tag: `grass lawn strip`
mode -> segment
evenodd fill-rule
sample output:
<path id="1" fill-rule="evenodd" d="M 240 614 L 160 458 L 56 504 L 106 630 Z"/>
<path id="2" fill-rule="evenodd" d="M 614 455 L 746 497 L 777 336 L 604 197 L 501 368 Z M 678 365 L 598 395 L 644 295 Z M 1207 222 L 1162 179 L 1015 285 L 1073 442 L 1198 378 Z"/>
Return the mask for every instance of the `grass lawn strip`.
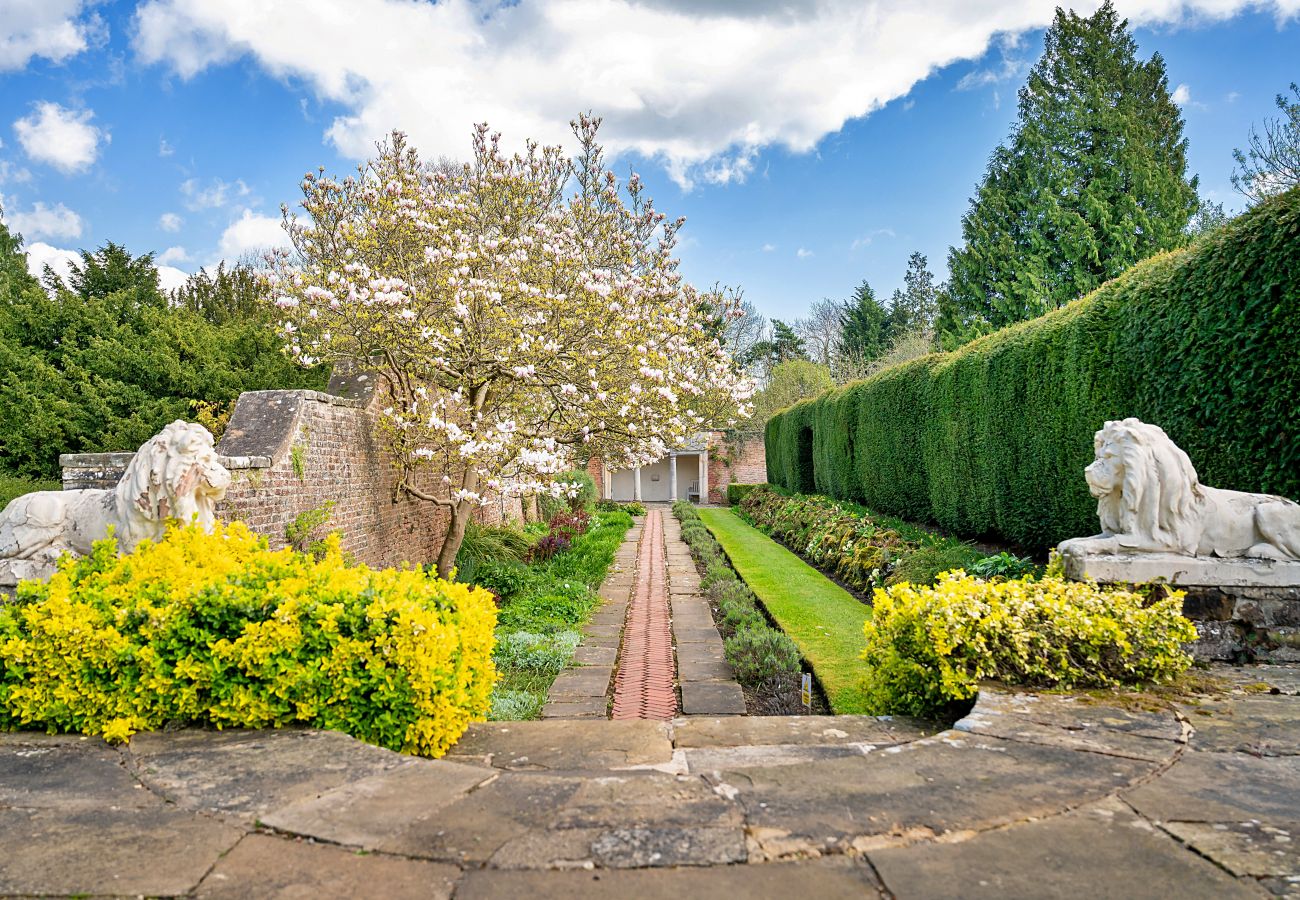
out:
<path id="1" fill-rule="evenodd" d="M 863 628 L 871 609 L 779 544 L 744 522 L 729 509 L 701 508 L 698 514 L 728 555 L 735 570 L 750 587 L 784 631 L 793 639 L 818 676 L 835 714 L 863 713 L 866 707 L 860 685 L 863 664 L 860 657 L 864 645 Z"/>

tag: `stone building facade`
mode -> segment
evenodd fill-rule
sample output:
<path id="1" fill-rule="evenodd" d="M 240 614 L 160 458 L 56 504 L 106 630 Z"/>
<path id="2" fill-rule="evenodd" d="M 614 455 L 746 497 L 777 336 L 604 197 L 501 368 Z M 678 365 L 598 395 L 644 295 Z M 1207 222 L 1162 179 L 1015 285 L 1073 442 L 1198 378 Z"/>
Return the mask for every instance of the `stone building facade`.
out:
<path id="1" fill-rule="evenodd" d="M 591 459 L 587 467 L 603 498 L 624 501 L 670 502 L 679 499 L 718 504 L 726 503 L 726 486 L 732 482 L 759 483 L 766 481 L 765 447 L 762 433 L 720 432 L 704 432 L 696 436 L 654 464 L 636 469 L 613 469 L 600 459 Z"/>

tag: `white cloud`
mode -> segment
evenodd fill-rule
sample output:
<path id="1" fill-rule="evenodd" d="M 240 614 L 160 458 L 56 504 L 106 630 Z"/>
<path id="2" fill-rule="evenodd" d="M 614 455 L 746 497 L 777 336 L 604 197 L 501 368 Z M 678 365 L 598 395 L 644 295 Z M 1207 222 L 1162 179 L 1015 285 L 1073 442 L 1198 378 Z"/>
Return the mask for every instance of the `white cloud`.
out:
<path id="1" fill-rule="evenodd" d="M 190 276 L 184 271 L 169 265 L 157 265 L 160 288 L 166 291 L 171 291 L 183 286 Z"/>
<path id="2" fill-rule="evenodd" d="M 106 143 L 110 140 L 108 133 L 89 123 L 94 114 L 91 110 L 72 110 L 53 102 L 44 101 L 36 103 L 33 113 L 14 122 L 14 129 L 27 155 L 35 161 L 47 163 L 66 173 L 75 173 L 87 168 L 96 160 L 101 140 Z"/>
<path id="3" fill-rule="evenodd" d="M 1000 35 L 997 41 L 1001 58 L 1000 64 L 992 68 L 973 70 L 962 77 L 956 85 L 956 90 L 963 91 L 998 83 L 1022 79 L 1029 72 L 1033 61 L 1023 56 L 1017 56 L 1014 52 L 1020 48 L 1021 42 L 1018 35 L 1012 34 Z"/>
<path id="4" fill-rule="evenodd" d="M 191 178 L 183 182 L 179 188 L 186 199 L 186 206 L 192 211 L 222 208 L 237 200 L 248 197 L 252 191 L 240 178 L 231 184 L 215 177 L 205 187 L 197 179 Z"/>
<path id="5" fill-rule="evenodd" d="M 184 247 L 178 246 L 174 246 L 168 248 L 156 257 L 156 263 L 160 266 L 178 262 L 184 262 L 189 260 L 190 256 L 188 252 Z"/>
<path id="6" fill-rule="evenodd" d="M 82 16 L 82 8 L 87 5 L 81 0 L 5 0 L 0 18 L 0 71 L 23 69 L 35 55 L 59 62 L 84 51 L 103 31 L 103 24 L 96 15 Z"/>
<path id="7" fill-rule="evenodd" d="M 1185 106 L 1190 102 L 1191 98 L 1190 88 L 1184 83 L 1179 83 L 1171 95 L 1171 100 L 1180 106 Z"/>
<path id="8" fill-rule="evenodd" d="M 0 160 L 0 185 L 10 182 L 17 183 L 25 183 L 31 181 L 32 177 L 32 173 L 24 167 L 16 167 L 7 160 Z"/>
<path id="9" fill-rule="evenodd" d="M 183 218 L 174 212 L 165 212 L 158 218 L 158 227 L 165 232 L 175 232 L 179 231 L 183 224 Z"/>
<path id="10" fill-rule="evenodd" d="M 590 109 L 606 118 L 602 137 L 610 153 L 630 151 L 659 158 L 677 181 L 743 179 L 758 150 L 775 144 L 802 153 L 848 122 L 907 94 L 918 81 L 951 62 L 980 59 L 995 39 L 1004 40 L 1050 23 L 1054 4 L 1035 0 L 935 0 L 922 4 L 909 0 L 768 0 L 698 3 L 681 0 L 536 0 L 526 3 L 485 3 L 469 0 L 413 3 L 405 0 L 145 0 L 136 13 L 134 45 L 143 62 L 164 64 L 184 78 L 246 56 L 277 77 L 301 80 L 319 99 L 345 108 L 325 133 L 341 152 L 355 159 L 371 155 L 374 142 L 394 127 L 406 130 L 426 157 L 465 157 L 472 123 L 486 119 L 516 145 L 527 136 L 551 143 L 569 138 L 566 124 L 578 111 Z M 1120 0 L 1120 12 L 1137 24 L 1226 16 L 1249 6 L 1271 8 L 1280 15 L 1297 13 L 1295 0 Z"/>
<path id="11" fill-rule="evenodd" d="M 6 214 L 9 226 L 20 233 L 28 240 L 44 237 L 49 238 L 74 239 L 81 236 L 83 228 L 82 218 L 76 213 L 60 202 L 52 208 L 37 200 L 30 211 L 14 211 Z"/>
<path id="12" fill-rule="evenodd" d="M 233 262 L 249 252 L 276 247 L 288 246 L 288 239 L 282 227 L 282 220 L 278 217 L 264 216 L 245 209 L 240 218 L 230 224 L 225 230 L 220 238 L 218 250 L 221 259 Z"/>
<path id="13" fill-rule="evenodd" d="M 53 268 L 60 278 L 66 281 L 72 262 L 81 263 L 81 255 L 74 251 L 55 247 L 40 241 L 26 245 L 28 271 L 37 278 L 42 278 L 44 274 L 44 269 L 47 264 Z"/>
<path id="14" fill-rule="evenodd" d="M 800 247 L 796 252 L 797 258 L 802 259 L 810 257 L 814 255 L 813 251 Z"/>
<path id="15" fill-rule="evenodd" d="M 173 155 L 175 151 L 165 138 L 160 137 L 158 155 L 165 158 Z"/>
<path id="16" fill-rule="evenodd" d="M 771 243 L 765 243 L 762 247 L 762 252 L 767 253 L 771 253 L 777 249 L 775 245 Z"/>
<path id="17" fill-rule="evenodd" d="M 892 228 L 881 228 L 875 229 L 862 236 L 855 239 L 852 243 L 850 249 L 855 250 L 871 245 L 877 237 L 895 238 L 896 234 Z"/>

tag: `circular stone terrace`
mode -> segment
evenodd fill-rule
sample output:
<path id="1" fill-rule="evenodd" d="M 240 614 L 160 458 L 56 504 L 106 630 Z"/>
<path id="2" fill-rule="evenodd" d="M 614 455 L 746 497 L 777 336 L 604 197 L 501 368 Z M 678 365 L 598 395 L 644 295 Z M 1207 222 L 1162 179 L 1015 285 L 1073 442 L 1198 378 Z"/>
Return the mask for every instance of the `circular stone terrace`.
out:
<path id="1" fill-rule="evenodd" d="M 1232 687 L 1160 710 L 1102 705 L 1087 698 L 984 690 L 970 715 L 938 734 L 908 721 L 862 717 L 681 717 L 668 721 L 558 720 L 475 725 L 445 759 L 435 761 L 399 755 L 329 731 L 169 732 L 136 735 L 124 748 L 79 736 L 0 734 L 0 894 L 460 897 L 712 896 L 783 897 L 1081 896 L 1223 898 L 1295 892 L 1300 861 L 1293 839 L 1300 823 L 1300 672 L 1285 667 L 1216 670 Z"/>

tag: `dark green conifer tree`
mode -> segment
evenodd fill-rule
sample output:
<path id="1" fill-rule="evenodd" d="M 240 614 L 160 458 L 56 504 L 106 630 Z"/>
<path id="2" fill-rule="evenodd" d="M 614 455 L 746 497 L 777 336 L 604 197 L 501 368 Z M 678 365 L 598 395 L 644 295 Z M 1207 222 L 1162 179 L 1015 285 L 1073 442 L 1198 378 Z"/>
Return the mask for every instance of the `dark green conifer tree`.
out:
<path id="1" fill-rule="evenodd" d="M 1083 16 L 1057 9 L 1042 55 L 1019 94 L 1019 118 L 1008 141 L 993 152 L 985 176 L 962 223 L 964 245 L 949 252 L 951 283 L 942 298 L 939 327 L 944 346 L 954 346 L 979 334 L 1044 313 L 1086 293 L 1142 259 L 1184 243 L 1189 220 L 1198 207 L 1197 178 L 1188 178 L 1182 114 L 1170 95 L 1163 59 L 1158 54 L 1141 61 L 1127 24 L 1108 0 L 1093 16 Z"/>

